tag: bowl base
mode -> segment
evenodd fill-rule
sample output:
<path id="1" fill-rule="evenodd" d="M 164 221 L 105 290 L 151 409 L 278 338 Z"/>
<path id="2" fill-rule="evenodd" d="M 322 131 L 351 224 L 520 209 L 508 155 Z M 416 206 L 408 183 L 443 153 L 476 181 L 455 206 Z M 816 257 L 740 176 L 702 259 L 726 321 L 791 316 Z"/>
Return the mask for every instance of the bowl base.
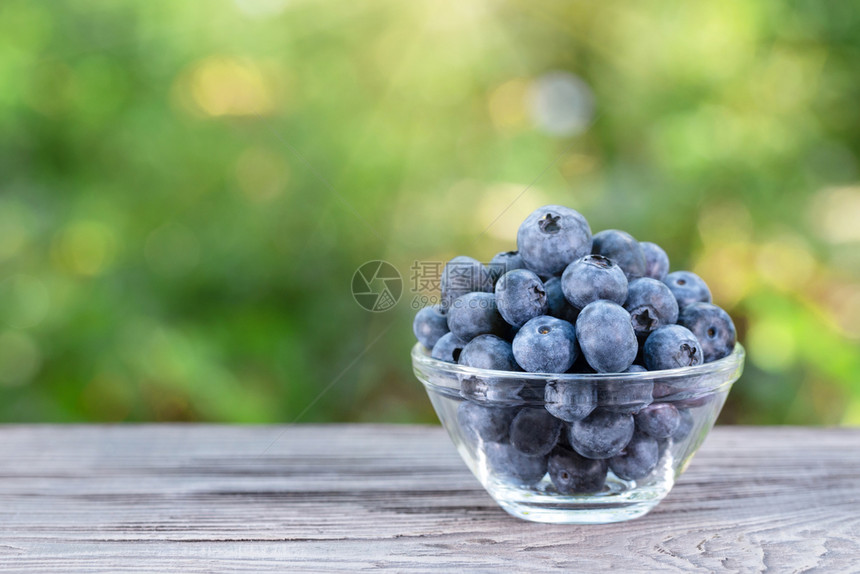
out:
<path id="1" fill-rule="evenodd" d="M 603 491 L 597 494 L 563 495 L 556 492 L 551 482 L 546 478 L 536 485 L 529 487 L 512 485 L 490 478 L 484 483 L 487 490 L 500 506 L 513 516 L 535 522 L 562 524 L 600 524 L 627 521 L 643 516 L 659 504 L 668 493 L 674 481 L 671 456 L 665 456 L 651 477 L 650 484 L 638 484 L 621 480 L 610 471 Z"/>
<path id="2" fill-rule="evenodd" d="M 610 505 L 578 505 L 572 508 L 570 505 L 535 502 L 530 502 L 496 499 L 497 503 L 512 516 L 534 522 L 558 524 L 603 524 L 627 521 L 641 517 L 657 506 L 659 500 L 640 502 L 632 502 L 621 505 L 617 503 Z"/>

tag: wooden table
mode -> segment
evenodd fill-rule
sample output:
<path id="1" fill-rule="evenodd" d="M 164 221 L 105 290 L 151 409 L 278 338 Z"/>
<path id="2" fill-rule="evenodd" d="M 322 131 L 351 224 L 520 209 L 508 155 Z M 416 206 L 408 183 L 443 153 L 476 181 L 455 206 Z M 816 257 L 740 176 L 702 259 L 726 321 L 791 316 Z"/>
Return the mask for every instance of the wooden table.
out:
<path id="1" fill-rule="evenodd" d="M 512 518 L 497 507 L 462 463 L 444 432 L 438 427 L 379 425 L 304 425 L 285 427 L 182 425 L 105 426 L 30 426 L 0 426 L 0 571 L 112 572 L 125 569 L 138 572 L 311 571 L 390 568 L 399 571 L 534 571 L 556 568 L 572 571 L 618 571 L 839 572 L 860 570 L 860 429 L 826 429 L 717 427 L 666 500 L 648 515 L 632 522 L 601 526 L 564 526 L 535 524 Z"/>

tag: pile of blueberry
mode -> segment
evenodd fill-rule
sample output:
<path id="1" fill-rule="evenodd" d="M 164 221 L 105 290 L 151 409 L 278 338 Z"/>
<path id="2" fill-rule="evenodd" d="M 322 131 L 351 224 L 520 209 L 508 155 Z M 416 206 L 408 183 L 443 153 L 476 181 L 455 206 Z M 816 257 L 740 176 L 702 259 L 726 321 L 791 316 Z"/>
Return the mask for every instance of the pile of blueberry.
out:
<path id="1" fill-rule="evenodd" d="M 735 348 L 736 330 L 727 312 L 711 303 L 710 290 L 702 279 L 690 271 L 669 272 L 669 258 L 655 243 L 639 242 L 626 232 L 608 229 L 592 235 L 587 219 L 573 209 L 551 204 L 531 213 L 518 229 L 517 251 L 498 253 L 487 266 L 468 256 L 458 256 L 447 263 L 442 273 L 440 304 L 419 310 L 413 323 L 414 333 L 435 359 L 475 368 L 534 373 L 634 373 L 694 366 L 724 358 Z M 609 469 L 620 479 L 637 480 L 650 474 L 670 440 L 680 441 L 690 433 L 694 422 L 689 410 L 696 402 L 669 400 L 674 390 L 644 378 L 602 380 L 597 384 L 559 380 L 544 384 L 538 404 L 509 400 L 521 392 L 489 377 L 461 377 L 461 402 L 457 418 L 463 435 L 481 446 L 493 473 L 519 484 L 535 484 L 547 474 L 560 493 L 588 493 L 602 490 Z"/>

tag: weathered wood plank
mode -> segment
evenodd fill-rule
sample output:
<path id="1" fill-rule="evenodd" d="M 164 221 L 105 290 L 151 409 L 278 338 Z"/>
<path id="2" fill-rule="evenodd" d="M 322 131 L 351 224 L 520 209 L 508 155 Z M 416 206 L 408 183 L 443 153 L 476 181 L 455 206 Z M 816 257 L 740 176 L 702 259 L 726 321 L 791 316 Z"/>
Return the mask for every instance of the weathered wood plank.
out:
<path id="1" fill-rule="evenodd" d="M 401 571 L 449 571 L 459 567 L 477 571 L 565 569 L 581 571 L 719 571 L 836 572 L 860 570 L 860 430 L 722 427 L 715 430 L 667 499 L 649 515 L 628 523 L 600 526 L 563 526 L 532 524 L 512 518 L 498 508 L 466 469 L 442 430 L 436 427 L 369 425 L 266 427 L 184 425 L 102 426 L 25 426 L 0 426 L 0 572 L 111 572 L 126 568 L 137 572 L 288 571 L 352 570 L 386 567 Z"/>

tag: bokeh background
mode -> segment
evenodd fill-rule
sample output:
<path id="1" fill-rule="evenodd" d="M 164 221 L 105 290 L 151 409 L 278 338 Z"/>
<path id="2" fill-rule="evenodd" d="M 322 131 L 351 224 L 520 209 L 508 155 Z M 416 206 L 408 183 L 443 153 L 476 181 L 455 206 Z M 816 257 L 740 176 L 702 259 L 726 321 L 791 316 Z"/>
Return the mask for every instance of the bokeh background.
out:
<path id="1" fill-rule="evenodd" d="M 208 2 L 76 0 L 45 2 L 5 0 L 0 4 L 0 421 L 435 421 L 429 402 L 411 373 L 412 265 L 468 253 L 487 262 L 498 251 L 512 249 L 518 222 L 540 204 L 562 202 L 586 214 L 594 230 L 620 228 L 666 247 L 675 269 L 693 269 L 710 283 L 716 302 L 730 311 L 749 350 L 749 362 L 722 415 L 722 423 L 859 424 L 860 407 L 860 12 L 848 2 L 754 0 L 714 2 L 567 2 L 404 0 L 212 0 Z M 393 310 L 370 314 L 354 302 L 349 286 L 356 267 L 375 258 L 392 262 L 403 274 L 405 293 Z"/>

